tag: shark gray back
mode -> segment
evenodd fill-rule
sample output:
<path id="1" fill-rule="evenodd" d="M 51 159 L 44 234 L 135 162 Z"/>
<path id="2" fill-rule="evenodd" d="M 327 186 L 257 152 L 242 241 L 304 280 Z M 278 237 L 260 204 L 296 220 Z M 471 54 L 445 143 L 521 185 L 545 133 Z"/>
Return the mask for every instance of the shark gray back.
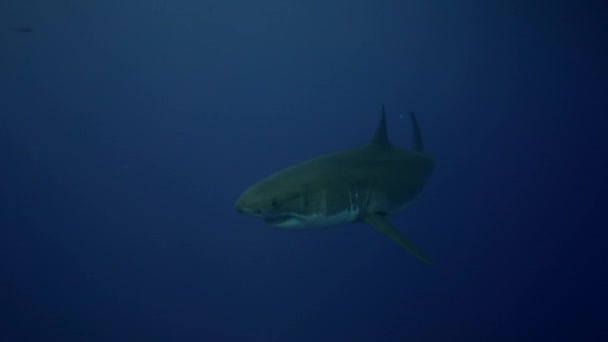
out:
<path id="1" fill-rule="evenodd" d="M 387 216 L 404 208 L 413 202 L 422 191 L 434 168 L 434 161 L 423 153 L 424 146 L 415 114 L 410 114 L 413 130 L 413 149 L 404 149 L 391 144 L 387 132 L 385 111 L 382 107 L 379 123 L 371 143 L 365 146 L 350 150 L 326 155 L 294 165 L 278 172 L 258 182 L 245 191 L 236 202 L 236 209 L 243 214 L 261 218 L 272 226 L 284 229 L 306 229 L 331 226 L 356 221 L 365 222 L 396 242 L 401 247 L 421 260 L 428 263 L 428 259 L 416 248 L 387 220 Z"/>

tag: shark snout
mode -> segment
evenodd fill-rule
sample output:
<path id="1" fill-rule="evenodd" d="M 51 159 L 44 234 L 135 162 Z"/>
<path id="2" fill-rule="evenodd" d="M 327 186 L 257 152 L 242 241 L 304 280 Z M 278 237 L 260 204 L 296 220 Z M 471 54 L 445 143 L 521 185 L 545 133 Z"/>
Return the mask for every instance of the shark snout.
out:
<path id="1" fill-rule="evenodd" d="M 251 215 L 258 215 L 262 213 L 258 210 L 251 209 L 247 208 L 244 208 L 239 206 L 235 206 L 235 210 L 240 213 L 242 214 Z"/>
<path id="2" fill-rule="evenodd" d="M 247 214 L 250 210 L 244 207 L 240 200 L 235 203 L 234 208 L 237 212 L 244 214 Z"/>
<path id="3" fill-rule="evenodd" d="M 246 201 L 241 197 L 235 204 L 235 210 L 240 213 L 246 215 L 254 216 L 258 216 L 262 214 L 262 211 L 258 209 L 252 208 L 251 206 L 247 205 Z"/>

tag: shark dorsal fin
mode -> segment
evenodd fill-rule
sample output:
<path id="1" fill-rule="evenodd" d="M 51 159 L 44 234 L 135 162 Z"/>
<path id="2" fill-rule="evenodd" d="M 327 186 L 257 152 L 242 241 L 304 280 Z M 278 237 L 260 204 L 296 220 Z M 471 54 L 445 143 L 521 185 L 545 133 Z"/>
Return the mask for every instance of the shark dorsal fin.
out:
<path id="1" fill-rule="evenodd" d="M 390 145 L 390 142 L 388 136 L 386 124 L 386 115 L 384 106 L 382 106 L 380 120 L 378 125 L 374 136 L 372 140 L 372 143 L 378 145 Z"/>
<path id="2" fill-rule="evenodd" d="M 424 146 L 421 134 L 419 127 L 418 122 L 414 113 L 410 111 L 411 123 L 412 121 L 413 135 L 413 146 L 416 151 L 423 151 L 424 147 Z"/>

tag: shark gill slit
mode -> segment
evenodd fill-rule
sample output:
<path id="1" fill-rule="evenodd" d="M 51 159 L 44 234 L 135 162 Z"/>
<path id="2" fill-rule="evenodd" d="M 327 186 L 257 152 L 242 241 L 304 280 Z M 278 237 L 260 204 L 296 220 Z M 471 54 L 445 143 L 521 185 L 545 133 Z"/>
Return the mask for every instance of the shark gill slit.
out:
<path id="1" fill-rule="evenodd" d="M 360 218 L 364 211 L 363 209 L 366 208 L 367 204 L 369 200 L 369 193 L 366 189 L 362 189 L 359 184 L 354 184 L 348 188 L 348 210 L 349 214 L 353 214 L 355 220 Z"/>

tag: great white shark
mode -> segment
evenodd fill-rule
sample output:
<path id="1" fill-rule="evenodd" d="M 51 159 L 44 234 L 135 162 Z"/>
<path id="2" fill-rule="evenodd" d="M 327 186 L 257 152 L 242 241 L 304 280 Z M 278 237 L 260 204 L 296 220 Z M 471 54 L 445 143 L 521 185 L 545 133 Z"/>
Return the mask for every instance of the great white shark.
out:
<path id="1" fill-rule="evenodd" d="M 421 134 L 416 116 L 411 112 L 410 116 L 413 129 L 413 149 L 406 149 L 391 144 L 387 133 L 385 109 L 382 107 L 379 123 L 371 142 L 365 146 L 341 152 L 326 155 L 300 163 L 282 170 L 256 183 L 242 193 L 235 206 L 240 213 L 260 218 L 274 227 L 292 230 L 325 227 L 356 221 L 365 222 L 394 241 L 401 247 L 425 263 L 429 263 L 429 259 L 425 256 L 394 226 L 387 220 L 388 216 L 405 208 L 415 200 L 423 190 L 434 169 L 434 161 L 425 153 Z"/>

